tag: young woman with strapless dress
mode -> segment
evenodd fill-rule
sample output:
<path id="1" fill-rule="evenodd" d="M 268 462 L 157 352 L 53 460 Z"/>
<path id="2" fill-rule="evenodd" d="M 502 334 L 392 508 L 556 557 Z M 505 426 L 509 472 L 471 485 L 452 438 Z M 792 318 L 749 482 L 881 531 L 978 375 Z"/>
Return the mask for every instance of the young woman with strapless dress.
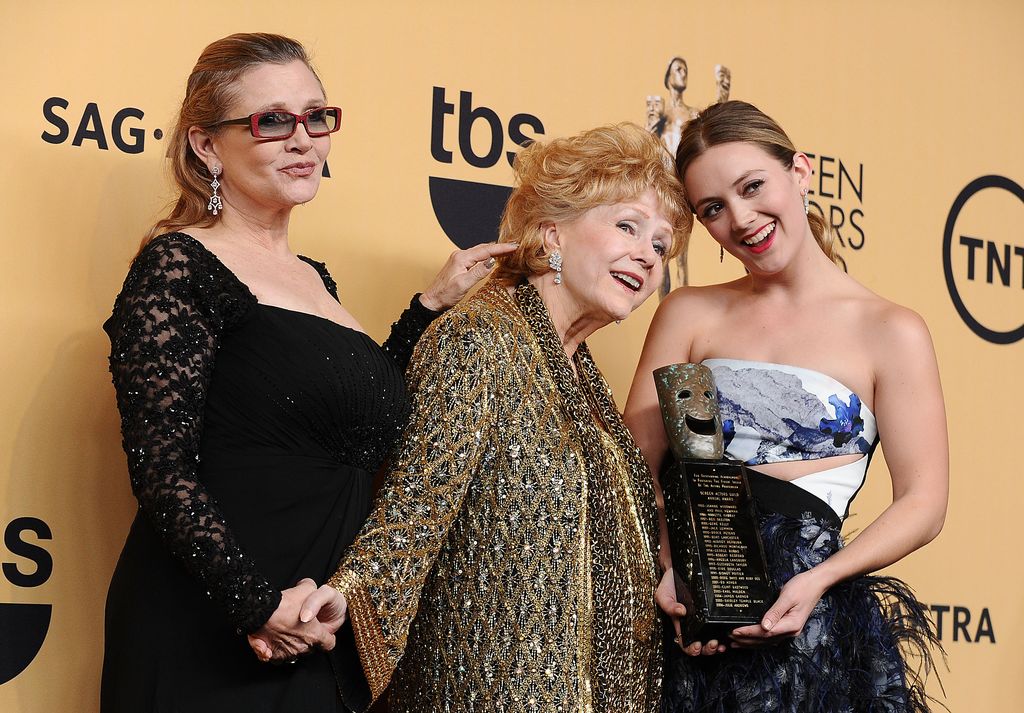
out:
<path id="1" fill-rule="evenodd" d="M 740 260 L 748 274 L 730 283 L 676 290 L 661 304 L 652 323 L 627 403 L 626 420 L 655 475 L 664 465 L 668 447 L 651 371 L 674 362 L 702 362 L 712 369 L 719 394 L 728 456 L 748 464 L 770 571 L 780 596 L 758 624 L 734 629 L 728 641 L 696 642 L 684 650 L 678 634 L 678 618 L 686 610 L 675 600 L 668 547 L 662 547 L 661 566 L 667 571 L 658 592 L 659 606 L 676 620 L 676 644 L 668 644 L 663 709 L 670 713 L 694 711 L 789 712 L 926 711 L 928 700 L 915 666 L 935 642 L 923 607 L 899 579 L 870 574 L 895 562 L 932 540 L 942 527 L 948 494 L 948 451 L 944 409 L 935 356 L 928 330 L 918 315 L 871 292 L 837 266 L 827 224 L 806 206 L 812 166 L 776 123 L 750 104 L 732 101 L 709 107 L 686 127 L 678 149 L 677 168 L 696 216 L 725 252 Z M 892 476 L 893 502 L 844 547 L 840 529 L 880 441 Z"/>

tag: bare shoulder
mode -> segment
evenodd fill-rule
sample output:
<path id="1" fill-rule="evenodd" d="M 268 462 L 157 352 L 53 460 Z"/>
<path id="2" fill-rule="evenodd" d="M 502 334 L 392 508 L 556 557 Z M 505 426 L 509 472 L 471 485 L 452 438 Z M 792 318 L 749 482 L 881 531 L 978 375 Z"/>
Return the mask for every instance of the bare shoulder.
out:
<path id="1" fill-rule="evenodd" d="M 648 373 L 651 368 L 670 363 L 689 360 L 692 345 L 721 322 L 730 305 L 739 297 L 740 289 L 734 282 L 707 286 L 677 288 L 661 302 L 650 325 L 638 370 Z"/>
<path id="2" fill-rule="evenodd" d="M 731 282 L 704 286 L 676 288 L 659 304 L 658 313 L 668 316 L 684 316 L 689 319 L 702 318 L 715 319 L 737 299 L 741 297 L 745 290 L 747 278 L 741 278 Z"/>
<path id="3" fill-rule="evenodd" d="M 895 359 L 934 358 L 931 335 L 924 319 L 916 311 L 869 292 L 870 297 L 865 297 L 862 311 L 864 329 L 872 347 L 883 360 Z"/>

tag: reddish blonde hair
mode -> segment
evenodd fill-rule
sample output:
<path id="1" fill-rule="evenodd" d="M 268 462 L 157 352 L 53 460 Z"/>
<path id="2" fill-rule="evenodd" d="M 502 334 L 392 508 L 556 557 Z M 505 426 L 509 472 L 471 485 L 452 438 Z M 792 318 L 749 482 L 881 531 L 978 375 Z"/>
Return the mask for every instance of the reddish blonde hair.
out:
<path id="1" fill-rule="evenodd" d="M 504 211 L 499 228 L 499 242 L 517 242 L 518 249 L 499 260 L 493 277 L 507 284 L 515 284 L 526 277 L 550 270 L 540 227 L 547 223 L 570 221 L 595 207 L 633 199 L 652 189 L 673 228 L 673 239 L 665 261 L 685 250 L 693 220 L 680 183 L 673 171 L 673 162 L 657 137 L 631 122 L 594 128 L 569 137 L 534 143 L 518 153 L 514 163 L 515 185 Z"/>

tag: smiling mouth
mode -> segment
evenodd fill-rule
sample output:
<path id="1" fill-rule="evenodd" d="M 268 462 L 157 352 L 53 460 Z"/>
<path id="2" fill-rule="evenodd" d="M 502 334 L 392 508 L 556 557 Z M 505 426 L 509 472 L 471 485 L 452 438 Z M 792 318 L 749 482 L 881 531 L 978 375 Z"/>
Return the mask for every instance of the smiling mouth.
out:
<path id="1" fill-rule="evenodd" d="M 777 224 L 773 221 L 764 227 L 754 235 L 744 239 L 742 242 L 747 246 L 753 248 L 760 246 L 773 235 Z"/>
<path id="2" fill-rule="evenodd" d="M 632 276 L 621 272 L 612 272 L 611 275 L 622 284 L 633 292 L 638 292 L 642 286 L 643 282 Z"/>

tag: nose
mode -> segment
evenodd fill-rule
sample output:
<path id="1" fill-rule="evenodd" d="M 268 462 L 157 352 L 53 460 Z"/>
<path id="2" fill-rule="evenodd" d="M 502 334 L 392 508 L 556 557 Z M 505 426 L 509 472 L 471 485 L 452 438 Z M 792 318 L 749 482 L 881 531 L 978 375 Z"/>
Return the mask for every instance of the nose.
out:
<path id="1" fill-rule="evenodd" d="M 645 271 L 649 272 L 661 259 L 661 258 L 655 250 L 654 245 L 649 241 L 642 240 L 638 242 L 633 254 L 633 260 L 643 267 Z"/>
<path id="2" fill-rule="evenodd" d="M 755 212 L 741 202 L 728 208 L 731 222 L 732 231 L 737 234 L 744 235 L 752 226 L 755 220 L 756 216 Z"/>
<path id="3" fill-rule="evenodd" d="M 294 132 L 288 140 L 288 150 L 294 150 L 300 153 L 304 153 L 312 147 L 312 140 L 308 133 L 305 123 L 298 121 Z"/>

